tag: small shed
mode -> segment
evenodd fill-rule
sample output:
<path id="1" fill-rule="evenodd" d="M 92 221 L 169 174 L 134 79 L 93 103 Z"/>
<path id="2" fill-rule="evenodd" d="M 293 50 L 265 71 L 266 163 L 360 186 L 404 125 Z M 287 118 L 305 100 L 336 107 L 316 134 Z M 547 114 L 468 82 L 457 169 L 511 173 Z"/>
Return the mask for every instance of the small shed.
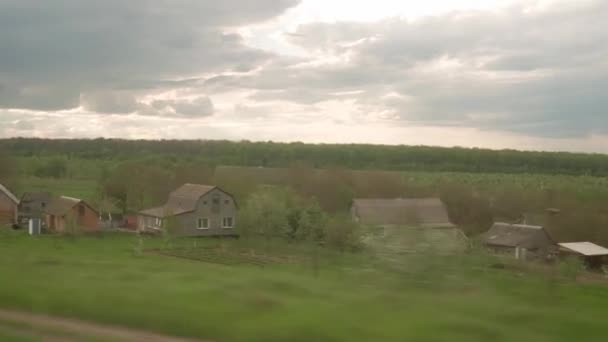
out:
<path id="1" fill-rule="evenodd" d="M 45 210 L 45 215 L 46 227 L 53 232 L 65 232 L 74 229 L 80 232 L 83 231 L 90 232 L 99 230 L 99 214 L 95 209 L 83 200 L 65 196 L 52 198 Z"/>
<path id="2" fill-rule="evenodd" d="M 550 236 L 542 226 L 502 223 L 496 223 L 485 233 L 481 237 L 483 244 L 497 252 L 513 253 L 517 259 L 526 259 L 528 256 L 533 257 L 542 257 L 547 256 L 554 243 Z"/>
<path id="3" fill-rule="evenodd" d="M 19 201 L 15 195 L 6 187 L 0 183 L 0 224 L 12 224 L 16 223 L 17 217 L 17 209 Z"/>
<path id="4" fill-rule="evenodd" d="M 447 209 L 439 198 L 400 198 L 390 199 L 375 198 L 371 199 L 354 199 L 351 209 L 351 215 L 354 221 L 367 225 L 386 226 L 404 226 L 438 228 L 451 228 L 455 227 L 449 220 Z"/>
<path id="5" fill-rule="evenodd" d="M 562 256 L 577 256 L 581 258 L 589 268 L 598 268 L 605 264 L 608 259 L 608 249 L 606 248 L 590 242 L 570 242 L 568 243 L 558 243 L 559 251 Z"/>

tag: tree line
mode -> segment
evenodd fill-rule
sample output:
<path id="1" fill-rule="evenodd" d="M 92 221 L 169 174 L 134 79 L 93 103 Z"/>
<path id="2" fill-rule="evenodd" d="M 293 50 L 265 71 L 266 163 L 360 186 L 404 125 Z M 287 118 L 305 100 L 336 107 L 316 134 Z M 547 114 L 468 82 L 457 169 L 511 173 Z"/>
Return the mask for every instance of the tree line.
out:
<path id="1" fill-rule="evenodd" d="M 510 150 L 495 150 L 457 147 L 449 148 L 422 146 L 400 146 L 349 144 L 316 144 L 239 141 L 169 140 L 154 141 L 150 140 L 88 139 L 75 140 L 63 139 L 50 140 L 27 138 L 0 139 L 0 150 L 9 151 L 11 155 L 22 157 L 44 157 L 59 156 L 71 159 L 123 161 L 150 156 L 174 160 L 197 161 L 210 166 L 221 165 L 232 165 L 266 167 L 289 167 L 295 163 L 303 163 L 314 168 L 330 168 L 399 170 L 444 171 L 483 173 L 529 173 L 608 176 L 608 155 L 558 152 L 529 152 Z"/>

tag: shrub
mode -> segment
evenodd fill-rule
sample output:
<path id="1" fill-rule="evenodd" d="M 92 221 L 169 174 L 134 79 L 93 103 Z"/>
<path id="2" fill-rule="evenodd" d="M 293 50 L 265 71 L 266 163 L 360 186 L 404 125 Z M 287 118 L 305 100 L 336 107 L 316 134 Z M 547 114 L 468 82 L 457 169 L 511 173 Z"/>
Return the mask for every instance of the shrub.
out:
<path id="1" fill-rule="evenodd" d="M 354 251 L 359 249 L 362 247 L 361 230 L 358 224 L 354 222 L 346 215 L 338 215 L 329 220 L 325 230 L 325 241 L 329 247 L 342 251 Z"/>

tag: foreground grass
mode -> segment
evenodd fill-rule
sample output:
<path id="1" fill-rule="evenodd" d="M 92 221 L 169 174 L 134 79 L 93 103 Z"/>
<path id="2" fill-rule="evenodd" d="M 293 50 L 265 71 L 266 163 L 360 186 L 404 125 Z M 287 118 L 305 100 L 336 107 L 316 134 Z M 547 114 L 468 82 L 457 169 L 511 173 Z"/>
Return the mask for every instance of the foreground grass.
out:
<path id="1" fill-rule="evenodd" d="M 335 255 L 322 252 L 316 273 L 311 265 L 314 258 L 304 249 L 268 245 L 256 246 L 263 253 L 298 253 L 300 263 L 281 263 L 258 266 L 245 263 L 227 266 L 153 254 L 134 255 L 135 238 L 131 236 L 115 236 L 71 238 L 44 236 L 32 238 L 21 234 L 1 233 L 0 238 L 0 307 L 33 311 L 135 327 L 174 335 L 233 341 L 340 341 L 344 340 L 383 341 L 573 341 L 606 341 L 605 317 L 608 312 L 608 289 L 600 286 L 584 286 L 521 272 L 489 268 L 492 261 L 472 255 L 454 257 L 403 255 L 400 262 L 388 264 L 377 260 L 373 255 Z M 243 246 L 239 241 L 180 240 L 172 244 L 196 248 L 220 244 L 227 249 Z M 146 248 L 160 247 L 162 240 L 148 239 L 144 244 Z"/>

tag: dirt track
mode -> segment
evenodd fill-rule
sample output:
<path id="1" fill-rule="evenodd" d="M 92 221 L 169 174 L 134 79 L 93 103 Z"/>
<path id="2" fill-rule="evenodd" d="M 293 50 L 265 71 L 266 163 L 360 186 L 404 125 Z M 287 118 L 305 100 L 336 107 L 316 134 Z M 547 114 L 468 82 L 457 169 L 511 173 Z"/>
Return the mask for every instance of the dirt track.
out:
<path id="1" fill-rule="evenodd" d="M 146 341 L 155 342 L 192 342 L 196 340 L 173 337 L 128 328 L 99 324 L 72 319 L 0 309 L 0 339 L 3 332 L 10 335 L 33 338 L 44 341 L 127 341 L 142 342 Z"/>

